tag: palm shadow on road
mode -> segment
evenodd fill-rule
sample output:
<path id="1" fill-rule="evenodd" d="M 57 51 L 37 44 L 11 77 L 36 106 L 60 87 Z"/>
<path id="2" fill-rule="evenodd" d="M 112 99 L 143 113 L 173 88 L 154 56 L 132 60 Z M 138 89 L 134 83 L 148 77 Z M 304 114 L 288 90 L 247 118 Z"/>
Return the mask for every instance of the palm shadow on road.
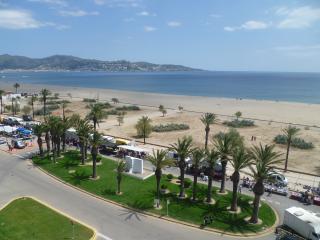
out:
<path id="1" fill-rule="evenodd" d="M 135 219 L 139 221 L 141 221 L 141 218 L 139 217 L 146 217 L 142 215 L 141 215 L 135 211 L 134 210 L 126 209 L 122 209 L 124 210 L 120 210 L 124 212 L 118 215 L 121 216 L 125 216 L 124 220 L 126 221 L 130 220 L 134 220 Z"/>

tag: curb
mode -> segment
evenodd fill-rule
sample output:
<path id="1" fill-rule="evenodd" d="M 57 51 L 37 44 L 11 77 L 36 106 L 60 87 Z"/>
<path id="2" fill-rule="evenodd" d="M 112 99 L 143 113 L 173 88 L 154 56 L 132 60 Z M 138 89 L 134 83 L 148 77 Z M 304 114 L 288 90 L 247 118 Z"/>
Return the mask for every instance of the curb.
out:
<path id="1" fill-rule="evenodd" d="M 279 217 L 277 212 L 273 207 L 268 204 L 270 207 L 274 212 L 276 216 L 276 220 L 274 224 L 269 228 L 256 234 L 251 233 L 241 234 L 231 233 L 233 232 L 222 231 L 218 229 L 212 228 L 206 228 L 202 229 L 197 225 L 174 219 L 169 217 L 163 216 L 133 208 L 130 207 L 108 199 L 104 198 L 92 193 L 82 189 L 62 180 L 61 179 L 45 170 L 33 163 L 31 159 L 32 165 L 45 174 L 60 182 L 61 183 L 81 192 L 91 196 L 102 201 L 130 210 L 137 212 L 141 214 L 170 222 L 186 226 L 187 227 L 191 227 L 198 230 L 203 231 L 211 232 L 232 237 L 243 238 L 251 238 L 262 237 L 267 235 L 273 232 L 279 222 Z"/>
<path id="2" fill-rule="evenodd" d="M 56 208 L 37 198 L 32 196 L 18 196 L 20 197 L 13 198 L 2 207 L 1 206 L 0 211 L 7 207 L 9 205 L 16 200 L 25 198 L 29 198 L 35 201 L 61 215 L 87 228 L 93 231 L 93 235 L 88 239 L 91 240 L 96 240 L 97 234 L 97 233 L 96 229 L 78 220 Z"/>

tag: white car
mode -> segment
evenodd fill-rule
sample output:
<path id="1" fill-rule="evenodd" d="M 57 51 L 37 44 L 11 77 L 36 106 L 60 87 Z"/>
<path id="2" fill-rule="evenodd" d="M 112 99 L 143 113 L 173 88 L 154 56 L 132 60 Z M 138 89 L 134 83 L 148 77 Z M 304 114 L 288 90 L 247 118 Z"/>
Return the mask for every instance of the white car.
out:
<path id="1" fill-rule="evenodd" d="M 284 186 L 287 186 L 288 185 L 288 181 L 286 177 L 283 175 L 277 172 L 274 171 L 269 174 L 269 181 L 276 184 L 280 184 Z"/>

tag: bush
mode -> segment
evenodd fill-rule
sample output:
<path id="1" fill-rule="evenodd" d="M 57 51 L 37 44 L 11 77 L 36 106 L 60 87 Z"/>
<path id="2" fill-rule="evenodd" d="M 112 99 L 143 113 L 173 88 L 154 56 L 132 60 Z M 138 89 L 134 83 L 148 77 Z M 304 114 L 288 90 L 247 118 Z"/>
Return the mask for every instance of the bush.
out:
<path id="1" fill-rule="evenodd" d="M 119 112 L 117 110 L 113 109 L 111 110 L 106 112 L 107 115 L 118 115 Z"/>
<path id="2" fill-rule="evenodd" d="M 83 102 L 91 103 L 95 103 L 97 101 L 95 99 L 85 98 L 83 98 Z"/>
<path id="3" fill-rule="evenodd" d="M 46 106 L 46 112 L 47 114 L 51 114 L 52 112 L 53 111 L 58 109 L 61 107 L 57 104 L 53 105 L 50 105 Z M 34 111 L 35 115 L 43 115 L 43 107 L 40 109 Z"/>
<path id="4" fill-rule="evenodd" d="M 168 188 L 168 186 L 164 184 L 162 184 L 161 186 L 161 190 L 162 189 L 164 190 Z"/>
<path id="5" fill-rule="evenodd" d="M 293 138 L 291 144 L 291 146 L 299 149 L 310 149 L 314 148 L 314 146 L 312 142 L 307 142 L 303 139 L 299 138 Z M 286 145 L 287 143 L 287 137 L 284 135 L 278 135 L 274 138 L 274 142 L 278 144 Z"/>
<path id="6" fill-rule="evenodd" d="M 231 127 L 237 128 L 246 127 L 250 127 L 255 125 L 254 122 L 255 121 L 249 120 L 244 120 L 246 119 L 240 120 L 234 119 L 236 120 L 230 121 L 224 121 L 223 124 L 228 126 Z"/>
<path id="7" fill-rule="evenodd" d="M 173 175 L 172 174 L 168 174 L 167 177 L 167 178 L 170 182 L 173 178 Z"/>
<path id="8" fill-rule="evenodd" d="M 116 110 L 121 111 L 137 111 L 141 110 L 140 107 L 133 105 L 129 106 L 127 106 L 117 107 Z"/>
<path id="9" fill-rule="evenodd" d="M 192 182 L 191 180 L 187 178 L 187 179 L 184 180 L 184 188 L 189 188 L 191 186 Z"/>
<path id="10" fill-rule="evenodd" d="M 189 125 L 185 124 L 180 124 L 171 123 L 164 125 L 160 124 L 160 125 L 153 126 L 152 130 L 155 132 L 166 132 L 173 131 L 186 130 L 190 128 Z"/>

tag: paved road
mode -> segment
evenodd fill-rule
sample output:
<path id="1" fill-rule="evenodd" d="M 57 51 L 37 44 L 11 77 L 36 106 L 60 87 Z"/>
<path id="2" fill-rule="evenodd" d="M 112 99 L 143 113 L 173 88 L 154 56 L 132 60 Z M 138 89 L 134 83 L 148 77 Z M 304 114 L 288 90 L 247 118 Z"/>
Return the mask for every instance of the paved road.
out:
<path id="1" fill-rule="evenodd" d="M 99 233 L 99 239 L 119 239 L 123 240 L 136 239 L 155 239 L 168 240 L 197 239 L 201 240 L 230 239 L 238 239 L 231 237 L 223 236 L 213 233 L 191 228 L 161 220 L 153 217 L 145 216 L 94 198 L 88 195 L 73 189 L 49 177 L 37 169 L 33 167 L 31 163 L 25 159 L 2 152 L 0 152 L 0 206 L 2 206 L 14 197 L 27 195 L 35 197 L 97 229 Z M 273 204 L 274 208 L 281 209 L 291 205 L 290 199 L 282 203 L 281 198 L 273 197 L 272 199 L 279 201 L 280 205 Z M 263 240 L 274 239 L 274 234 L 258 238 L 253 238 Z"/>

